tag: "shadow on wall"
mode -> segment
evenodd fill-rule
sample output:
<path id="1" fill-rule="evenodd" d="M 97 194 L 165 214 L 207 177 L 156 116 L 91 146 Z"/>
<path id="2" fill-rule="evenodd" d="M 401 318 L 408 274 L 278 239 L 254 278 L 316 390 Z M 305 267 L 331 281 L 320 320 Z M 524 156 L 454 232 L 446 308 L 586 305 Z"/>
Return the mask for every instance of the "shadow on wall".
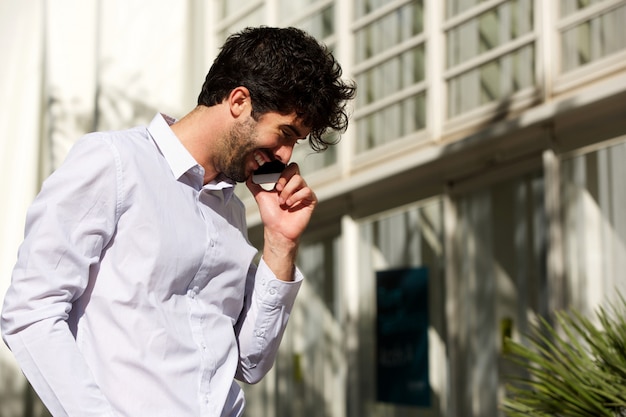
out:
<path id="1" fill-rule="evenodd" d="M 113 84 L 105 83 L 97 87 L 96 94 L 93 128 L 95 130 L 124 129 L 147 123 L 154 117 L 158 110 L 154 104 L 146 102 L 144 98 L 150 96 L 147 92 L 142 90 L 144 84 L 140 73 L 129 74 L 120 82 Z M 106 72 L 110 64 L 104 63 L 102 72 Z"/>
<path id="2" fill-rule="evenodd" d="M 44 172 L 44 177 L 50 174 L 64 159 L 71 146 L 83 135 L 90 132 L 123 129 L 147 124 L 158 111 L 155 105 L 147 103 L 142 97 L 148 96 L 134 86 L 143 84 L 141 80 L 141 75 L 136 73 L 128 75 L 114 84 L 106 83 L 96 86 L 94 97 L 65 97 L 60 88 L 52 88 L 50 95 L 47 100 L 48 109 L 46 115 L 48 129 L 41 141 L 48 144 L 48 150 L 42 150 L 48 155 L 41 155 L 40 160 L 49 161 L 50 165 L 48 172 Z M 104 63 L 102 70 L 105 74 L 109 65 Z"/>

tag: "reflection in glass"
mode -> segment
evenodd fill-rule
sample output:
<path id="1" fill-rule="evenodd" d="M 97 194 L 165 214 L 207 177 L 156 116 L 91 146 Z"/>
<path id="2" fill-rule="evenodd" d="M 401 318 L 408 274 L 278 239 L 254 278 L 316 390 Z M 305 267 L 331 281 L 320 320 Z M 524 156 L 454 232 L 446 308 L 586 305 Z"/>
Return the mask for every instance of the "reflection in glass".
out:
<path id="1" fill-rule="evenodd" d="M 566 72 L 610 55 L 617 52 L 626 50 L 626 5 L 625 5 L 588 20 L 562 33 L 562 71 Z"/>

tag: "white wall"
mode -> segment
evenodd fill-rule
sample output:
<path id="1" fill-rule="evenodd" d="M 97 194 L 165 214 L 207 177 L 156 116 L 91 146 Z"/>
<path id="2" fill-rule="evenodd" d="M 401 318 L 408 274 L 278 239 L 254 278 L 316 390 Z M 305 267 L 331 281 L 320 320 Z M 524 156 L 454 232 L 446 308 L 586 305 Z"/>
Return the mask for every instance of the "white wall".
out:
<path id="1" fill-rule="evenodd" d="M 26 208 L 36 192 L 38 181 L 38 155 L 40 132 L 42 125 L 40 99 L 42 83 L 41 71 L 42 65 L 42 10 L 41 2 L 13 0 L 2 0 L 0 4 L 0 48 L 3 52 L 3 63 L 0 67 L 0 150 L 0 194 L 3 200 L 0 206 L 0 297 L 3 297 L 10 280 L 10 273 L 15 260 L 18 243 L 21 239 Z M 21 404 L 17 395 L 23 389 L 23 382 L 8 350 L 2 342 L 0 346 L 0 415 L 8 417 L 21 415 Z"/>
<path id="2" fill-rule="evenodd" d="M 0 0 L 0 46 L 4 61 L 0 68 L 0 194 L 3 200 L 0 206 L 0 303 L 9 285 L 11 273 L 23 235 L 25 214 L 43 179 L 62 161 L 71 145 L 84 133 L 94 130 L 119 129 L 147 123 L 158 110 L 179 118 L 193 108 L 214 50 L 212 40 L 205 35 L 208 9 L 207 2 L 202 0 L 171 1 L 162 0 Z M 24 379 L 5 344 L 0 342 L 0 417 L 16 417 L 31 413 L 26 408 Z"/>

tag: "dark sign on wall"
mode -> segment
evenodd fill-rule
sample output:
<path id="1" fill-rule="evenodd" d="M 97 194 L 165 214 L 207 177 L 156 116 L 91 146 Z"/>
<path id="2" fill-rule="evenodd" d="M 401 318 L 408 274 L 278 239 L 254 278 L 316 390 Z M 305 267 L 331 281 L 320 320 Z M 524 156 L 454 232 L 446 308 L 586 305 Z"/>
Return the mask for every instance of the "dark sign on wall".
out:
<path id="1" fill-rule="evenodd" d="M 376 272 L 377 278 L 377 401 L 396 404 L 429 407 L 431 402 L 429 381 L 428 360 L 428 270 L 424 268 L 407 268 L 382 271 Z"/>

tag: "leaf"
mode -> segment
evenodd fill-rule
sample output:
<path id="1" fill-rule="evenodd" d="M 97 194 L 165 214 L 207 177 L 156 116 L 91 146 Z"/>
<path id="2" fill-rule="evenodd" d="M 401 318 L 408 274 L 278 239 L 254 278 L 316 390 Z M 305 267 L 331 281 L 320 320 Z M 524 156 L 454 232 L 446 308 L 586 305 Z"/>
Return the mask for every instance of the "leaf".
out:
<path id="1" fill-rule="evenodd" d="M 555 327 L 542 317 L 529 334 L 525 345 L 509 339 L 505 341 L 505 357 L 523 370 L 526 376 L 516 375 L 507 377 L 511 383 L 506 386 L 507 397 L 503 402 L 503 410 L 510 416 L 544 417 L 549 416 L 605 416 L 609 417 L 626 416 L 626 304 L 621 294 L 619 308 L 613 305 L 608 309 L 601 307 L 595 312 L 598 326 L 575 310 L 555 313 Z"/>

